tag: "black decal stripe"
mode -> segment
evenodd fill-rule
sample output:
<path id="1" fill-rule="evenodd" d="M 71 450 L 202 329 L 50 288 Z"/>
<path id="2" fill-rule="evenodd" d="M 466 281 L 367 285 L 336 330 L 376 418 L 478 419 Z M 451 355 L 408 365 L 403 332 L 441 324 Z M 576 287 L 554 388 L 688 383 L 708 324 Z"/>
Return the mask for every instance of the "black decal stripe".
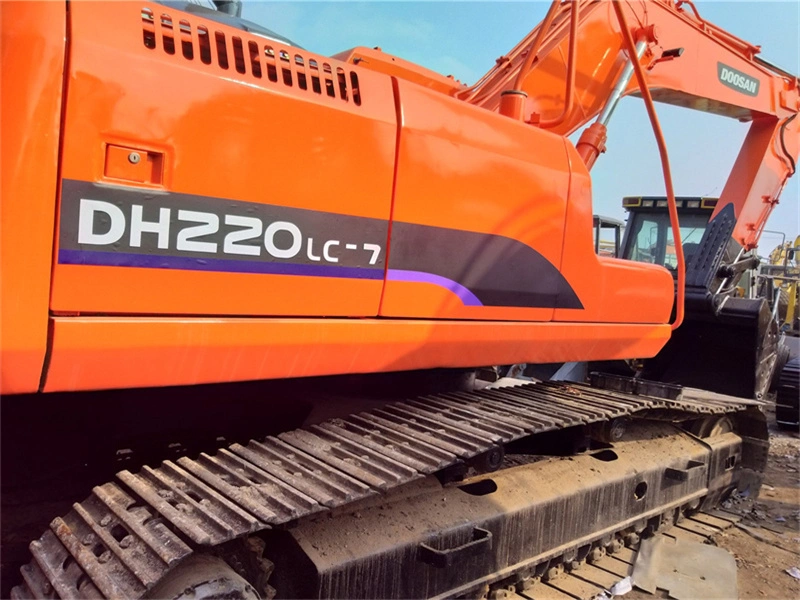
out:
<path id="1" fill-rule="evenodd" d="M 582 304 L 574 291 L 558 269 L 537 251 L 518 241 L 502 236 L 406 223 L 394 223 L 392 230 L 389 270 L 421 271 L 451 280 L 469 290 L 485 305 L 497 306 L 583 309 Z"/>
<path id="2" fill-rule="evenodd" d="M 118 252 L 126 254 L 184 257 L 195 259 L 220 259 L 250 263 L 254 261 L 268 261 L 297 264 L 318 265 L 327 262 L 320 259 L 325 241 L 334 240 L 340 242 L 331 248 L 329 253 L 337 259 L 334 266 L 383 269 L 385 264 L 385 246 L 388 233 L 388 221 L 298 208 L 170 192 L 142 190 L 128 187 L 101 185 L 82 181 L 64 180 L 62 186 L 60 248 L 88 252 Z M 91 199 L 110 203 L 121 209 L 126 218 L 125 235 L 115 244 L 99 245 L 80 244 L 78 238 L 80 199 Z M 179 221 L 178 216 L 181 209 L 213 214 L 219 217 L 219 229 L 213 234 L 195 237 L 191 240 L 216 244 L 217 252 L 187 252 L 177 250 L 178 231 L 198 225 L 197 221 Z M 267 226 L 276 221 L 287 221 L 297 226 L 303 234 L 302 246 L 297 255 L 289 259 L 274 259 L 264 250 L 264 232 Z M 170 208 L 169 248 L 158 248 L 158 235 L 143 232 L 140 246 L 134 247 L 130 245 L 130 224 L 131 208 L 134 204 L 142 206 L 144 220 L 150 222 L 158 221 L 160 208 Z M 263 226 L 259 237 L 236 245 L 259 247 L 259 256 L 224 253 L 225 235 L 244 229 L 240 226 L 225 226 L 225 215 L 255 218 L 261 221 Z M 110 223 L 103 213 L 96 216 L 95 228 L 98 233 L 109 231 Z M 275 242 L 281 249 L 291 246 L 292 238 L 282 230 L 275 236 Z M 378 246 L 382 249 L 375 263 L 370 265 L 371 252 L 364 249 L 364 243 Z M 309 237 L 313 240 L 311 251 L 316 260 L 309 257 Z M 347 249 L 347 243 L 357 243 L 357 250 Z"/>
<path id="3" fill-rule="evenodd" d="M 68 264 L 121 266 L 379 279 L 384 275 L 388 221 L 370 218 L 260 203 L 68 180 L 62 182 L 59 263 Z M 534 249 L 518 241 L 502 236 L 408 223 L 395 223 L 392 230 L 390 263 L 387 270 L 387 279 L 425 282 L 443 287 L 458 295 L 465 305 L 583 309 L 583 305 L 569 284 L 554 265 Z M 237 245 L 258 247 L 258 256 L 224 253 L 225 236 L 243 228 L 225 225 L 225 215 L 255 218 L 263 225 L 262 232 L 274 221 L 286 221 L 296 226 L 302 237 L 302 246 L 296 254 L 284 259 L 270 256 L 263 250 L 264 236 Z M 81 199 L 89 199 L 112 204 L 125 215 L 124 234 L 112 243 L 79 244 L 79 219 Z M 217 251 L 177 250 L 178 232 L 208 220 L 178 220 L 180 210 L 190 210 L 218 216 L 218 229 L 210 234 L 186 238 Z M 141 206 L 143 221 L 158 222 L 161 208 L 171 209 L 167 247 L 159 247 L 160 236 L 149 231 L 142 234 L 137 246 L 131 245 L 130 226 L 133 205 Z M 111 229 L 110 216 L 100 211 L 90 229 L 99 235 Z M 331 260 L 320 257 L 325 242 L 335 240 Z M 292 246 L 292 238 L 284 236 L 274 242 L 281 250 Z M 374 265 L 370 248 L 380 248 Z"/>

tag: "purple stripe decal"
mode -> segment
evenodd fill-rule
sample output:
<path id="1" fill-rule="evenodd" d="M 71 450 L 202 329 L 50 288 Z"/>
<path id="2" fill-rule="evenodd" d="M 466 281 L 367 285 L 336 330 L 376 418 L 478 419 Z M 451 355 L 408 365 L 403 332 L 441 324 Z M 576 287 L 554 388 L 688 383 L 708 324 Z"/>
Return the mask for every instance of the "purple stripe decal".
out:
<path id="1" fill-rule="evenodd" d="M 388 269 L 387 274 L 387 280 L 427 283 L 433 284 L 447 289 L 458 296 L 464 305 L 469 306 L 483 306 L 483 304 L 469 289 L 450 279 L 429 273 L 409 270 Z"/>
<path id="2" fill-rule="evenodd" d="M 383 278 L 383 270 L 352 267 L 341 267 L 326 265 L 300 264 L 184 257 L 60 249 L 57 261 L 62 264 L 112 266 L 231 272 L 349 278 L 378 280 Z M 429 273 L 408 270 L 388 269 L 387 280 L 427 283 L 443 287 L 457 295 L 465 306 L 483 306 L 482 302 L 467 288 L 450 279 Z"/>
<path id="3" fill-rule="evenodd" d="M 306 264 L 280 263 L 251 260 L 234 260 L 151 255 L 124 253 L 87 251 L 59 249 L 58 262 L 62 264 L 116 266 L 228 272 L 329 277 L 383 280 L 383 269 Z"/>

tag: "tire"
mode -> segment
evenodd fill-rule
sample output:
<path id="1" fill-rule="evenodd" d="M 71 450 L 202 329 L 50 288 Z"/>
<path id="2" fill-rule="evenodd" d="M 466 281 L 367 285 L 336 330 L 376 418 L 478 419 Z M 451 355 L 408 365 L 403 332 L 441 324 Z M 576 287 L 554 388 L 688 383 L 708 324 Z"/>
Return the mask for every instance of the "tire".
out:
<path id="1" fill-rule="evenodd" d="M 779 327 L 784 323 L 788 311 L 789 301 L 789 295 L 787 291 L 783 289 L 778 289 L 778 296 L 777 300 L 778 306 L 777 315 L 779 322 Z"/>
<path id="2" fill-rule="evenodd" d="M 780 384 L 782 373 L 790 357 L 790 348 L 782 337 L 778 344 L 776 361 L 769 388 L 769 392 L 774 392 Z"/>
<path id="3" fill-rule="evenodd" d="M 780 374 L 780 377 L 776 392 L 776 419 L 778 428 L 796 432 L 800 431 L 800 357 L 796 357 L 786 363 Z"/>

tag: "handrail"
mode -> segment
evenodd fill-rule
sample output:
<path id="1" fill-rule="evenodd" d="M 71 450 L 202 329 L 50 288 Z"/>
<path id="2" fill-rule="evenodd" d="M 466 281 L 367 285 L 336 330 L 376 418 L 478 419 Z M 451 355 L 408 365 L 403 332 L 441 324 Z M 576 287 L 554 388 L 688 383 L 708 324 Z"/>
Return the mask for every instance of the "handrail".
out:
<path id="1" fill-rule="evenodd" d="M 579 0 L 573 0 L 571 5 L 568 65 L 567 69 L 568 73 L 566 87 L 564 106 L 560 115 L 554 119 L 544 120 L 540 121 L 540 127 L 545 128 L 549 128 L 556 127 L 564 122 L 568 115 L 573 111 L 574 105 L 574 94 L 576 75 L 577 49 L 578 26 L 580 13 L 579 10 Z M 521 76 L 524 71 L 520 71 Z"/>
<path id="2" fill-rule="evenodd" d="M 531 69 L 534 60 L 543 42 L 545 36 L 550 27 L 560 5 L 560 0 L 553 0 L 549 9 L 543 21 L 540 26 L 537 36 L 531 46 L 525 61 L 519 71 L 513 89 L 520 89 L 525 77 Z"/>

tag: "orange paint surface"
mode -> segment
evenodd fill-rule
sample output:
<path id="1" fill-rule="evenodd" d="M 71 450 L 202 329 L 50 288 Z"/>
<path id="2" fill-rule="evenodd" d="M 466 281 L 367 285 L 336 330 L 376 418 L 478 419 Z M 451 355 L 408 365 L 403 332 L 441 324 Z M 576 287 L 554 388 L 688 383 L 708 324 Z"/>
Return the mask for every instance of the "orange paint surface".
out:
<path id="1" fill-rule="evenodd" d="M 177 319 L 75 317 L 53 319 L 53 356 L 44 391 L 58 391 L 146 386 L 183 385 L 213 382 L 385 371 L 511 363 L 515 361 L 545 362 L 651 356 L 666 342 L 670 334 L 669 325 L 608 325 L 505 322 L 413 321 L 329 319 L 323 325 L 316 319 Z"/>
<path id="2" fill-rule="evenodd" d="M 528 43 L 523 41 L 473 95 L 457 82 L 382 52 L 360 48 L 330 59 L 150 2 L 70 3 L 69 17 L 63 4 L 2 2 L 2 205 L 0 209 L 0 327 L 1 393 L 45 391 L 138 387 L 446 367 L 651 357 L 668 341 L 673 277 L 662 267 L 597 257 L 592 246 L 591 179 L 567 137 L 601 110 L 626 58 L 610 3 L 581 4 L 574 107 L 549 131 L 495 113 L 500 93 L 515 74 Z M 225 271 L 204 268 L 201 257 L 190 267 L 104 266 L 59 260 L 66 180 L 97 185 L 101 190 L 138 191 L 143 205 L 180 196 L 216 209 L 295 211 L 323 220 L 324 240 L 341 238 L 344 220 L 359 218 L 387 231 L 380 251 L 389 262 L 371 278 Z M 752 61 L 753 47 L 697 21 L 665 0 L 625 3 L 631 22 L 659 27 L 642 61 L 656 100 L 755 120 L 717 210 L 732 202 L 739 220 L 733 237 L 752 246 L 789 171 L 787 159 L 776 154 L 780 134 L 796 157 L 800 123 L 785 121 L 800 108 L 796 82 Z M 429 277 L 412 281 L 392 279 L 392 252 L 404 248 L 407 263 L 395 270 L 414 272 L 414 252 L 430 261 L 418 271 L 432 275 L 439 255 L 463 270 L 452 276 L 485 288 L 465 291 L 491 297 L 491 274 L 507 265 L 506 256 L 467 255 L 459 244 L 431 253 L 425 237 L 402 239 L 402 227 L 454 232 L 454 238 L 511 241 L 514 251 L 541 260 L 534 275 L 552 269 L 579 300 L 580 308 L 545 302 L 523 306 L 473 302 L 458 288 Z M 523 87 L 529 94 L 526 110 L 551 120 L 564 110 L 569 15 L 562 8 Z M 758 94 L 746 96 L 715 80 L 718 61 L 761 80 Z M 664 49 L 685 47 L 681 58 L 659 60 Z"/>
<path id="3" fill-rule="evenodd" d="M 607 322 L 626 322 L 630 323 L 667 322 L 674 302 L 674 281 L 669 272 L 661 266 L 599 256 L 595 252 L 591 235 L 593 219 L 590 200 L 591 180 L 576 150 L 569 145 L 570 163 L 574 170 L 567 208 L 565 235 L 570 242 L 565 251 L 561 269 L 563 275 L 571 282 L 583 302 L 584 310 L 555 309 L 554 321 Z"/>
<path id="4" fill-rule="evenodd" d="M 755 246 L 786 180 L 793 171 L 782 147 L 796 160 L 800 151 L 800 122 L 786 120 L 800 111 L 800 91 L 797 78 L 758 60 L 759 48 L 702 19 L 686 4 L 669 0 L 641 0 L 619 3 L 636 39 L 648 38 L 650 42 L 641 60 L 648 88 L 657 101 L 752 122 L 751 130 L 744 142 L 717 205 L 717 213 L 731 203 L 738 219 L 732 237 L 748 249 Z M 524 119 L 530 120 L 534 112 L 543 123 L 556 117 L 564 110 L 569 51 L 569 23 L 572 6 L 579 6 L 580 22 L 577 38 L 575 101 L 571 111 L 552 131 L 568 136 L 585 125 L 603 109 L 622 69 L 628 59 L 612 2 L 571 2 L 561 4 L 551 29 L 546 33 L 535 63 L 523 78 L 520 88 L 528 94 Z M 503 60 L 483 78 L 481 87 L 453 92 L 456 96 L 493 111 L 499 110 L 501 92 L 512 88 L 538 29 L 534 30 L 510 51 Z M 625 95 L 640 93 L 635 76 L 625 90 Z M 758 82 L 745 92 L 731 81 Z M 680 50 L 680 56 L 665 56 L 665 52 Z M 723 82 L 723 72 L 730 81 Z"/>
<path id="5" fill-rule="evenodd" d="M 52 217 L 55 213 L 66 12 L 65 5 L 53 2 L 1 2 L 0 7 L 1 38 L 0 79 L 2 118 L 0 132 L 0 309 L 0 393 L 34 392 L 38 389 L 46 351 L 48 303 L 54 229 Z"/>
<path id="6" fill-rule="evenodd" d="M 352 82 L 347 75 L 347 97 L 343 99 L 336 73 L 342 63 L 278 44 L 195 16 L 188 17 L 195 37 L 202 26 L 213 36 L 219 31 L 226 41 L 227 68 L 222 68 L 218 48 L 212 45 L 209 65 L 205 63 L 197 42 L 189 59 L 177 39 L 174 54 L 166 53 L 163 38 L 157 36 L 155 49 L 143 43 L 142 7 L 148 7 L 156 15 L 174 15 L 176 26 L 181 12 L 146 3 L 90 3 L 73 6 L 71 55 L 62 174 L 64 178 L 159 190 L 389 220 L 396 128 L 391 80 L 368 72 L 358 72 L 360 104 L 356 104 Z M 52 306 L 53 311 L 113 314 L 180 314 L 376 316 L 382 287 L 381 281 L 255 274 L 104 267 L 59 264 L 54 268 Z M 163 153 L 163 185 L 148 185 L 104 175 L 108 144 Z M 335 95 L 314 92 L 312 78 L 315 72 L 323 87 L 327 78 L 336 84 Z M 249 51 L 251 41 L 256 44 L 257 56 L 236 62 L 236 39 Z M 269 76 L 269 66 L 277 61 L 278 77 L 274 83 Z M 300 73 L 305 75 L 306 89 L 300 87 Z M 292 85 L 285 84 L 284 68 Z"/>

